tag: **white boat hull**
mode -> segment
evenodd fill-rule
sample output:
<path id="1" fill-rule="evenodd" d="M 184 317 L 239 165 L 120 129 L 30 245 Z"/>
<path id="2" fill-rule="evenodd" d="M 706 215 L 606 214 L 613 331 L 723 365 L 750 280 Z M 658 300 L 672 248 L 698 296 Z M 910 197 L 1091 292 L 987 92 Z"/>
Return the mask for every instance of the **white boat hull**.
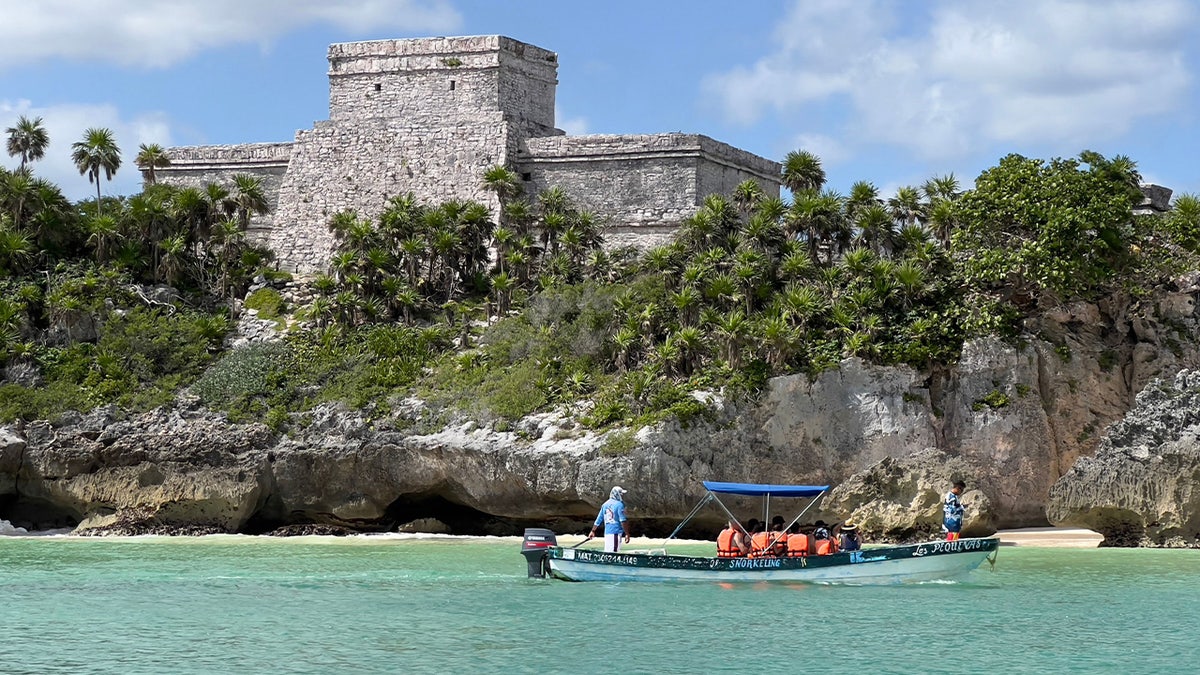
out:
<path id="1" fill-rule="evenodd" d="M 729 560 L 638 554 L 609 554 L 568 549 L 557 549 L 549 558 L 550 573 L 557 578 L 574 581 L 706 581 L 729 582 L 790 582 L 844 584 L 891 584 L 960 579 L 996 554 L 998 543 L 996 539 L 966 539 L 956 542 L 933 542 L 909 546 L 872 549 L 854 553 L 842 553 L 831 556 L 793 559 L 784 558 L 740 559 Z M 702 569 L 707 562 L 712 568 Z"/>

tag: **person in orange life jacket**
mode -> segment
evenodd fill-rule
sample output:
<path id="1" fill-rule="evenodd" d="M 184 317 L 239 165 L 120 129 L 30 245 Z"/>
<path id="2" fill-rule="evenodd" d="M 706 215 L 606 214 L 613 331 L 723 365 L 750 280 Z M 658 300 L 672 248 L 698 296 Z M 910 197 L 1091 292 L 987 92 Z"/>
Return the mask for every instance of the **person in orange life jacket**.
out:
<path id="1" fill-rule="evenodd" d="M 836 542 L 832 541 L 830 532 L 826 523 L 822 520 L 816 520 L 815 527 L 811 539 L 814 549 L 812 552 L 818 555 L 828 555 L 836 551 Z"/>
<path id="2" fill-rule="evenodd" d="M 719 558 L 726 558 L 745 557 L 749 551 L 749 545 L 743 529 L 734 521 L 730 520 L 724 530 L 718 535 L 717 544 L 717 554 Z"/>
<path id="3" fill-rule="evenodd" d="M 809 535 L 801 532 L 799 523 L 795 523 L 791 526 L 789 535 L 787 537 L 787 553 L 788 557 L 806 557 L 809 553 Z"/>
<path id="4" fill-rule="evenodd" d="M 840 526 L 841 533 L 839 540 L 839 549 L 843 551 L 857 551 L 861 550 L 861 541 L 858 534 L 856 524 L 850 521 L 847 521 Z"/>
<path id="5" fill-rule="evenodd" d="M 604 524 L 605 552 L 615 553 L 619 551 L 619 538 L 623 535 L 625 544 L 630 542 L 629 528 L 623 502 L 623 495 L 628 491 L 616 485 L 610 492 L 610 498 L 602 505 L 594 523 L 588 538 L 595 538 L 597 528 Z"/>
<path id="6" fill-rule="evenodd" d="M 752 520 L 753 526 L 751 529 L 751 546 L 750 557 L 765 557 L 770 555 L 769 547 L 770 535 L 766 529 L 764 523 L 761 523 L 756 520 Z"/>
<path id="7" fill-rule="evenodd" d="M 782 556 L 786 555 L 787 532 L 784 531 L 785 522 L 783 516 L 775 516 L 772 519 L 768 540 L 771 555 Z"/>

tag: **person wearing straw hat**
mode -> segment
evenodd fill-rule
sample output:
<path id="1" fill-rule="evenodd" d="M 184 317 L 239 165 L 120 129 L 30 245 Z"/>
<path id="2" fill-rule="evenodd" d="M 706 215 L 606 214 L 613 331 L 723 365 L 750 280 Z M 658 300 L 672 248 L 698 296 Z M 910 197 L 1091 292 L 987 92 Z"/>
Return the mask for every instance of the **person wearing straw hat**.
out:
<path id="1" fill-rule="evenodd" d="M 604 525 L 605 552 L 615 553 L 619 551 L 619 539 L 623 535 L 625 544 L 630 542 L 629 529 L 622 496 L 628 491 L 619 486 L 614 486 L 610 492 L 610 498 L 602 505 L 587 539 L 595 538 L 598 526 Z"/>
<path id="2" fill-rule="evenodd" d="M 840 527 L 840 535 L 839 548 L 843 551 L 856 551 L 861 550 L 861 541 L 857 530 L 857 526 L 854 522 L 847 520 Z"/>

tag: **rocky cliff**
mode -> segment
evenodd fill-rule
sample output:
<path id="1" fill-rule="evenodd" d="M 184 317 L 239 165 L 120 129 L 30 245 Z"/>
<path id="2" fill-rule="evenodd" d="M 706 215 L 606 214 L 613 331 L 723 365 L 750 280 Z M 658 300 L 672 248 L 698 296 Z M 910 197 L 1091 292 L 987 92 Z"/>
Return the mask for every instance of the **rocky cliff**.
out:
<path id="1" fill-rule="evenodd" d="M 1105 535 L 1104 545 L 1200 546 L 1200 372 L 1182 371 L 1169 381 L 1155 380 L 1137 396 L 1135 407 L 1121 420 L 1110 427 L 1094 456 L 1082 458 L 1051 488 L 1047 513 L 1053 521 L 1092 529 Z"/>
<path id="2" fill-rule="evenodd" d="M 370 421 L 334 406 L 319 409 L 283 437 L 259 424 L 234 425 L 184 397 L 176 405 L 124 420 L 108 409 L 0 430 L 0 518 L 30 527 L 78 526 L 80 530 L 197 527 L 255 533 L 304 522 L 366 530 L 390 529 L 434 517 L 455 532 L 515 532 L 526 523 L 580 530 L 613 484 L 625 485 L 637 526 L 647 533 L 667 532 L 702 496 L 701 479 L 836 485 L 814 517 L 862 520 L 870 536 L 895 539 L 918 537 L 937 530 L 940 497 L 955 477 L 969 481 L 967 533 L 1059 521 L 1103 525 L 1079 509 L 1116 490 L 1179 501 L 1180 519 L 1140 521 L 1151 543 L 1195 527 L 1196 490 L 1168 488 L 1149 472 L 1137 483 L 1074 479 L 1057 483 L 1052 511 L 1045 511 L 1052 487 L 1071 466 L 1094 451 L 1106 426 L 1128 412 L 1134 397 L 1153 377 L 1200 365 L 1184 336 L 1195 328 L 1193 287 L 1133 316 L 1121 302 L 1072 305 L 1042 318 L 1016 346 L 990 338 L 969 343 L 955 367 L 931 373 L 850 360 L 812 380 L 801 375 L 775 378 L 757 403 L 736 405 L 712 395 L 714 418 L 686 428 L 677 423 L 598 434 L 556 413 L 527 418 L 512 431 L 501 431 L 425 408 L 421 401 L 405 401 L 391 418 Z M 1119 501 L 1107 511 L 1132 524 L 1149 502 Z M 697 533 L 717 524 L 721 515 L 713 511 L 697 523 Z M 1098 460 L 1081 464 L 1070 476 L 1091 476 Z M 749 502 L 739 505 L 749 517 L 762 507 Z"/>

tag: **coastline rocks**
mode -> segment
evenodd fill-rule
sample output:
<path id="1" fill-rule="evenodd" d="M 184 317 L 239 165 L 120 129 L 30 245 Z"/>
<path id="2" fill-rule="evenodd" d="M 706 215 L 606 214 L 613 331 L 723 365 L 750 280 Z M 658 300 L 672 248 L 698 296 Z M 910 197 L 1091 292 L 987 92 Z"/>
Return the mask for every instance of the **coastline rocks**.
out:
<path id="1" fill-rule="evenodd" d="M 1137 395 L 1135 407 L 1122 419 L 1111 426 L 1094 456 L 1082 458 L 1051 488 L 1046 511 L 1054 524 L 1086 527 L 1105 535 L 1104 546 L 1181 546 L 1200 547 L 1200 371 L 1179 371 L 1170 384 L 1157 379 Z"/>
<path id="2" fill-rule="evenodd" d="M 942 534 L 943 500 L 955 480 L 967 479 L 976 473 L 963 458 L 951 456 L 934 448 L 926 448 L 902 459 L 884 458 L 868 469 L 852 476 L 829 493 L 821 505 L 821 510 L 828 522 L 855 521 L 868 541 L 914 541 L 940 538 Z M 996 532 L 992 502 L 978 486 L 969 484 L 961 498 L 966 508 L 962 534 L 969 537 L 990 535 Z"/>
<path id="3" fill-rule="evenodd" d="M 270 432 L 263 425 L 229 425 L 217 414 L 161 408 L 126 421 L 112 421 L 110 410 L 102 409 L 53 426 L 45 422 L 30 423 L 25 430 L 25 449 L 10 491 L 26 502 L 45 505 L 81 524 L 80 533 L 94 527 L 108 531 L 117 526 L 129 531 L 141 531 L 133 524 L 148 521 L 151 527 L 167 528 L 200 526 L 218 531 L 238 531 L 259 508 L 268 491 L 262 470 L 263 450 L 273 442 Z"/>

